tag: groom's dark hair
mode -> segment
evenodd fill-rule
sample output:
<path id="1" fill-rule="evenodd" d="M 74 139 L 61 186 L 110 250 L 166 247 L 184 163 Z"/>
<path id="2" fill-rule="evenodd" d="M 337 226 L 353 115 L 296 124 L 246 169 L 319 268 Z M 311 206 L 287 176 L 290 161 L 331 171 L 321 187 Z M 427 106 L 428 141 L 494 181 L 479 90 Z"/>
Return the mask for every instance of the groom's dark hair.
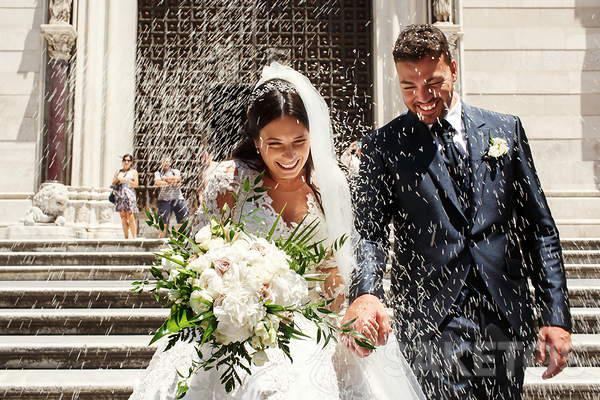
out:
<path id="1" fill-rule="evenodd" d="M 416 25 L 410 25 L 401 32 L 396 41 L 393 52 L 394 62 L 405 61 L 418 61 L 426 57 L 432 57 L 439 58 L 444 56 L 449 65 L 452 60 L 452 57 L 447 39 L 444 33 L 438 28 L 429 24 L 420 24 Z"/>

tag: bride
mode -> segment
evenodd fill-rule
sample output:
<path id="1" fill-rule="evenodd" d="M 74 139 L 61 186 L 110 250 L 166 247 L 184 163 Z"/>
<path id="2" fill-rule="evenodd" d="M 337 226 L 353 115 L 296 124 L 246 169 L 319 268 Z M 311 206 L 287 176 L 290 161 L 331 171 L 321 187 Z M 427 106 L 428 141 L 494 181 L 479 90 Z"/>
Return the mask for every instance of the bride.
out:
<path id="1" fill-rule="evenodd" d="M 286 237 L 303 221 L 307 224 L 317 219 L 320 223 L 316 238 L 330 243 L 343 235 L 352 233 L 352 211 L 348 186 L 336 160 L 328 109 L 323 99 L 305 76 L 290 68 L 274 63 L 264 68 L 261 79 L 253 91 L 247 113 L 246 138 L 238 148 L 233 151 L 231 160 L 212 165 L 208 171 L 202 200 L 209 212 L 216 213 L 227 204 L 235 215 L 245 221 L 247 230 L 260 235 L 265 235 L 281 213 L 275 236 Z M 252 374 L 242 374 L 242 383 L 231 393 L 226 393 L 219 379 L 219 370 L 200 371 L 190 380 L 190 388 L 185 397 L 189 400 L 222 399 L 261 400 L 295 399 L 348 400 L 368 399 L 385 400 L 399 397 L 410 400 L 425 399 L 392 334 L 386 345 L 378 348 L 372 355 L 363 359 L 357 357 L 343 345 L 331 342 L 324 348 L 313 340 L 292 340 L 290 347 L 293 363 L 278 349 L 267 349 L 269 361 L 260 367 L 252 365 Z M 179 373 L 186 376 L 195 352 L 192 344 L 180 342 L 166 352 L 163 340 L 136 386 L 130 400 L 174 400 Z M 336 311 L 342 310 L 345 298 L 343 282 L 348 281 L 354 265 L 352 246 L 348 242 L 336 255 L 318 267 L 327 278 L 310 290 L 313 296 L 322 296 L 333 300 L 330 307 Z M 263 172 L 261 194 L 249 202 L 234 195 L 247 177 L 252 181 Z M 299 318 L 298 325 L 305 333 L 315 333 L 314 326 Z M 199 215 L 200 224 L 208 223 L 205 215 Z"/>

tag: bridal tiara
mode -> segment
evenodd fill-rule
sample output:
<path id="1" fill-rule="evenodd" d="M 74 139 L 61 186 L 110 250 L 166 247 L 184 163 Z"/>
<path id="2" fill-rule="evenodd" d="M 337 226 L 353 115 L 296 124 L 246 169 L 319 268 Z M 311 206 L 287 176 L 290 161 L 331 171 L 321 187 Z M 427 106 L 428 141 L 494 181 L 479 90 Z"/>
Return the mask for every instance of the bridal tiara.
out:
<path id="1" fill-rule="evenodd" d="M 296 88 L 289 82 L 284 80 L 278 79 L 273 79 L 266 82 L 256 87 L 253 91 L 250 97 L 250 104 L 252 104 L 265 95 L 270 92 L 276 90 L 282 93 L 297 93 Z"/>

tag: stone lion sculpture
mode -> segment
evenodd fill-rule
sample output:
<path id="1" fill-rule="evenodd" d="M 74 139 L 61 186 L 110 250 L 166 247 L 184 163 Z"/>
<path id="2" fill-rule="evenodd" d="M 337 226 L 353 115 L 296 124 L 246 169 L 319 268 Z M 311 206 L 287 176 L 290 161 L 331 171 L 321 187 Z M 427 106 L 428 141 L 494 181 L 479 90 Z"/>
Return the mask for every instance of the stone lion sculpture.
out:
<path id="1" fill-rule="evenodd" d="M 59 183 L 43 183 L 40 189 L 33 198 L 33 203 L 32 207 L 27 213 L 24 220 L 24 224 L 29 226 L 40 223 L 52 223 L 56 225 L 65 225 L 64 213 L 67 205 L 68 197 L 68 191 L 66 186 Z"/>

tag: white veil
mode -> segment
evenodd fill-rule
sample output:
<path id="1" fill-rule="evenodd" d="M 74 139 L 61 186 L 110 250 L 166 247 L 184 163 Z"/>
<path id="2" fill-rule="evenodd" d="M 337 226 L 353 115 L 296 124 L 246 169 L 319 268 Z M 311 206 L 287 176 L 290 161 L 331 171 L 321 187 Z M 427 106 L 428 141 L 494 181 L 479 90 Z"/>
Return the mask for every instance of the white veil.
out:
<path id="1" fill-rule="evenodd" d="M 270 80 L 277 79 L 286 81 L 293 85 L 303 102 L 309 119 L 311 151 L 314 167 L 313 177 L 320 190 L 321 199 L 327 225 L 328 236 L 331 243 L 345 234 L 348 238 L 344 246 L 337 252 L 335 256 L 339 271 L 344 280 L 348 285 L 355 263 L 351 239 L 354 228 L 351 197 L 349 187 L 344 174 L 338 166 L 334 146 L 329 110 L 323 98 L 311 83 L 308 78 L 291 68 L 273 62 L 272 64 L 263 68 L 261 78 L 256 87 Z"/>
<path id="2" fill-rule="evenodd" d="M 353 212 L 349 186 L 345 177 L 338 165 L 335 152 L 329 110 L 324 100 L 308 78 L 293 69 L 275 62 L 263 68 L 261 78 L 256 87 L 270 80 L 277 79 L 286 81 L 293 85 L 303 102 L 309 119 L 311 148 L 314 167 L 314 178 L 320 190 L 329 239 L 333 241 L 345 234 L 349 237 L 344 246 L 336 255 L 336 261 L 347 288 L 349 286 L 352 272 L 356 265 L 352 241 L 354 237 Z M 426 400 L 422 390 L 410 366 L 404 357 L 394 334 L 391 334 L 386 345 L 379 347 L 368 357 L 360 359 L 341 344 L 337 346 L 334 361 L 340 392 L 340 399 L 345 400 L 373 399 L 380 400 L 391 400 L 400 398 L 407 400 Z"/>

